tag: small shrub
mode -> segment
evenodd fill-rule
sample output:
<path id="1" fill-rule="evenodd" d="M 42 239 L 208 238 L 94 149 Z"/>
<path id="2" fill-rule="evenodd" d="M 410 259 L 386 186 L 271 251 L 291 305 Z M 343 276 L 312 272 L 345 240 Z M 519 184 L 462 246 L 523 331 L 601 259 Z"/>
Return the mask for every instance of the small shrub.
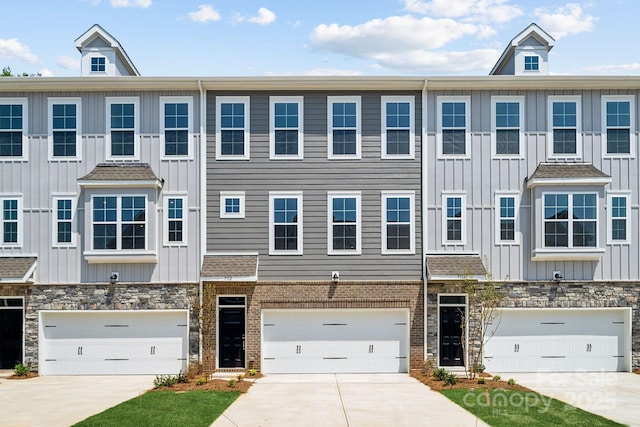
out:
<path id="1" fill-rule="evenodd" d="M 165 387 L 172 387 L 178 382 L 178 378 L 177 376 L 165 375 L 156 375 L 156 376 L 153 383 L 154 384 L 154 388 Z"/>
<path id="2" fill-rule="evenodd" d="M 474 372 L 478 373 L 482 373 L 484 372 L 486 368 L 485 365 L 481 364 L 478 364 L 474 366 Z"/>
<path id="3" fill-rule="evenodd" d="M 248 372 L 249 376 L 255 376 L 257 373 L 256 369 L 250 369 Z"/>
<path id="4" fill-rule="evenodd" d="M 443 383 L 446 385 L 455 385 L 457 382 L 457 377 L 452 373 L 446 373 L 445 378 L 444 376 Z"/>
<path id="5" fill-rule="evenodd" d="M 228 381 L 227 385 L 229 388 L 233 388 L 236 384 L 236 379 L 233 379 L 233 378 Z"/>
<path id="6" fill-rule="evenodd" d="M 479 379 L 478 377 L 477 383 L 480 384 L 484 384 L 486 383 L 485 378 L 481 377 Z"/>
<path id="7" fill-rule="evenodd" d="M 433 376 L 436 380 L 443 381 L 447 374 L 447 371 L 443 368 L 438 368 L 433 371 Z"/>
<path id="8" fill-rule="evenodd" d="M 207 379 L 203 377 L 201 378 L 200 378 L 195 382 L 196 386 L 201 386 L 207 383 Z"/>
<path id="9" fill-rule="evenodd" d="M 501 380 L 501 376 L 500 375 L 497 375 L 493 376 L 492 380 L 495 382 L 497 382 Z"/>
<path id="10" fill-rule="evenodd" d="M 516 381 L 512 378 L 510 378 L 507 383 L 510 386 L 512 386 L 516 384 Z"/>
<path id="11" fill-rule="evenodd" d="M 26 376 L 30 373 L 30 368 L 22 363 L 19 363 L 14 366 L 13 372 L 14 370 L 14 375 L 19 376 Z"/>
<path id="12" fill-rule="evenodd" d="M 175 377 L 177 383 L 187 383 L 189 382 L 189 378 L 181 372 Z"/>
<path id="13" fill-rule="evenodd" d="M 192 379 L 196 378 L 197 377 L 203 373 L 203 367 L 201 363 L 195 362 L 191 362 L 188 367 L 185 374 L 187 378 Z"/>
<path id="14" fill-rule="evenodd" d="M 423 373 L 426 375 L 431 375 L 436 367 L 437 365 L 435 358 L 431 357 L 428 357 L 424 362 L 423 369 Z"/>

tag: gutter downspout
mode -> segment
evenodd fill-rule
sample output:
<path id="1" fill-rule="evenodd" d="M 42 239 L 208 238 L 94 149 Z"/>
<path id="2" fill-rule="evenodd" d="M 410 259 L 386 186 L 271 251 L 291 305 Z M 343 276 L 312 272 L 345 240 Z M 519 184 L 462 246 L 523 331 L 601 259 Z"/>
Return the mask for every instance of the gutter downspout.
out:
<path id="1" fill-rule="evenodd" d="M 425 220 L 425 203 L 427 200 L 425 193 L 427 186 L 427 175 L 426 173 L 427 159 L 427 90 L 428 80 L 425 78 L 422 90 L 422 110 L 421 145 L 421 160 L 422 162 L 420 170 L 421 178 L 420 186 L 421 202 L 420 216 L 421 222 L 421 254 L 421 277 L 423 284 L 423 308 L 424 339 L 423 348 L 424 361 L 428 356 L 428 306 L 426 264 L 426 256 L 427 226 Z"/>
<path id="2" fill-rule="evenodd" d="M 197 81 L 200 98 L 200 151 L 198 169 L 200 181 L 199 207 L 200 221 L 199 239 L 200 241 L 198 270 L 202 266 L 204 255 L 206 251 L 206 161 L 206 146 L 207 142 L 206 133 L 206 93 L 203 88 L 201 79 Z M 198 273 L 199 291 L 199 342 L 199 347 L 198 360 L 201 365 L 203 361 L 203 324 L 202 320 L 203 300 L 203 283 Z"/>

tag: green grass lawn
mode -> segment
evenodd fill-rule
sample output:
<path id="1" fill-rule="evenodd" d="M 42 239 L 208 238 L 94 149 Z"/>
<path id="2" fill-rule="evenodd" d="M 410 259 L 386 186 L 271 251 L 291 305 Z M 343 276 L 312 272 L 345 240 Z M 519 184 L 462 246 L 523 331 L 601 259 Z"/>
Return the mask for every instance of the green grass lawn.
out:
<path id="1" fill-rule="evenodd" d="M 221 415 L 224 411 L 241 393 L 237 392 L 205 391 L 192 391 L 181 393 L 170 391 L 158 391 L 146 393 L 102 412 L 74 425 L 84 427 L 92 426 L 109 427 L 172 426 L 187 426 L 194 427 L 211 425 L 216 418 Z"/>
<path id="2" fill-rule="evenodd" d="M 475 415 L 493 427 L 533 426 L 538 427 L 548 426 L 552 427 L 561 426 L 588 426 L 592 427 L 609 426 L 621 426 L 623 425 L 602 417 L 571 406 L 565 403 L 537 393 L 512 390 L 493 390 L 489 392 L 487 405 L 487 396 L 485 390 L 481 389 L 468 390 L 464 389 L 452 389 L 440 391 L 448 398 Z"/>

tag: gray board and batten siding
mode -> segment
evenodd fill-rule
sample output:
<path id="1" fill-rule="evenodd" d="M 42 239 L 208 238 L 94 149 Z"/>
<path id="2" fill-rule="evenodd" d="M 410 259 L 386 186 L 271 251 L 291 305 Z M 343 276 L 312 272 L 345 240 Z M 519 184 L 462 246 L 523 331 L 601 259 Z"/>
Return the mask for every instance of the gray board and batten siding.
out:
<path id="1" fill-rule="evenodd" d="M 603 158 L 603 142 L 601 95 L 633 95 L 635 99 L 635 123 L 638 123 L 638 90 L 541 90 L 479 91 L 427 91 L 427 148 L 425 169 L 426 227 L 431 233 L 425 244 L 427 251 L 470 251 L 478 253 L 488 261 L 487 267 L 496 280 L 550 280 L 553 271 L 561 270 L 566 278 L 577 280 L 637 280 L 640 276 L 640 253 L 636 237 L 639 229 L 638 212 L 639 168 L 638 147 L 634 156 Z M 574 161 L 589 163 L 611 177 L 611 183 L 601 187 L 586 187 L 591 191 L 597 191 L 599 200 L 598 230 L 601 247 L 606 249 L 600 261 L 531 261 L 535 229 L 531 213 L 533 189 L 528 189 L 526 179 L 532 175 L 540 163 L 550 161 L 547 155 L 548 129 L 548 97 L 556 95 L 577 95 L 581 97 L 582 157 Z M 469 158 L 438 158 L 436 140 L 437 100 L 438 96 L 471 96 L 471 138 Z M 523 157 L 494 159 L 491 143 L 491 96 L 524 96 L 524 130 Z M 633 243 L 611 245 L 606 242 L 606 209 L 602 209 L 606 201 L 606 194 L 611 191 L 629 191 L 631 215 L 630 230 Z M 467 234 L 465 245 L 442 246 L 442 192 L 462 191 L 466 196 Z M 514 191 L 520 196 L 519 223 L 521 239 L 519 244 L 495 245 L 495 192 Z"/>
<path id="2" fill-rule="evenodd" d="M 340 271 L 340 280 L 421 280 L 421 224 L 420 220 L 421 198 L 421 141 L 422 115 L 420 91 L 376 92 L 372 91 L 326 92 L 322 91 L 292 92 L 220 92 L 208 91 L 207 96 L 207 252 L 232 252 L 247 251 L 259 253 L 258 280 L 330 280 L 332 271 Z M 304 160 L 269 160 L 269 96 L 304 96 Z M 362 255 L 327 255 L 327 191 L 362 191 Z M 360 160 L 327 160 L 327 96 L 361 96 L 362 120 L 362 155 Z M 215 160 L 216 96 L 250 96 L 250 160 Z M 303 191 L 303 255 L 269 255 L 269 224 L 268 199 L 270 191 Z M 381 255 L 381 191 L 415 191 L 415 255 Z M 381 98 L 385 95 L 410 95 L 415 97 L 415 158 L 399 160 L 381 159 Z M 219 191 L 245 191 L 246 210 L 244 219 L 220 219 Z"/>
<path id="3" fill-rule="evenodd" d="M 3 255 L 33 254 L 38 255 L 37 282 L 45 284 L 101 283 L 108 282 L 111 271 L 118 271 L 122 282 L 151 282 L 192 283 L 198 280 L 197 260 L 200 252 L 200 161 L 200 104 L 198 91 L 139 91 L 101 92 L 70 91 L 66 92 L 23 92 L 2 93 L 2 97 L 27 98 L 28 124 L 27 161 L 4 161 L 0 163 L 0 194 L 22 194 L 24 206 L 24 230 L 23 245 L 18 248 L 2 248 Z M 77 180 L 92 171 L 96 165 L 105 162 L 105 133 L 107 128 L 106 97 L 140 97 L 140 151 L 139 162 L 149 163 L 157 177 L 164 180 L 162 190 L 145 189 L 145 194 L 150 193 L 149 206 L 156 213 L 148 219 L 148 244 L 154 244 L 157 254 L 157 263 L 141 264 L 88 264 L 83 255 L 90 235 L 90 212 L 90 194 L 127 194 L 127 189 L 84 189 L 79 186 Z M 48 157 L 47 125 L 48 124 L 48 97 L 63 98 L 75 97 L 81 99 L 82 116 L 81 161 L 50 161 Z M 160 134 L 160 96 L 193 96 L 193 152 L 190 159 L 161 159 Z M 53 247 L 52 198 L 53 194 L 74 194 L 78 195 L 77 206 L 78 234 L 76 247 Z M 163 246 L 162 225 L 163 214 L 162 201 L 165 193 L 178 193 L 188 196 L 187 205 L 188 246 Z M 130 194 L 139 193 L 139 189 L 132 190 Z"/>

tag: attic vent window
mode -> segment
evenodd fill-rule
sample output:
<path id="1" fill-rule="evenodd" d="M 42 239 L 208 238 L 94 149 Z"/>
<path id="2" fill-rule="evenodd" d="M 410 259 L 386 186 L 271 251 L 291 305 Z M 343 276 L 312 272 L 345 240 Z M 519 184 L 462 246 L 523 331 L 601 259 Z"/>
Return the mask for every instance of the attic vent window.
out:
<path id="1" fill-rule="evenodd" d="M 105 67 L 106 62 L 104 57 L 92 57 L 91 60 L 91 72 L 105 72 L 106 66 Z"/>
<path id="2" fill-rule="evenodd" d="M 524 59 L 524 70 L 527 71 L 539 71 L 539 57 L 537 56 L 525 56 Z"/>

